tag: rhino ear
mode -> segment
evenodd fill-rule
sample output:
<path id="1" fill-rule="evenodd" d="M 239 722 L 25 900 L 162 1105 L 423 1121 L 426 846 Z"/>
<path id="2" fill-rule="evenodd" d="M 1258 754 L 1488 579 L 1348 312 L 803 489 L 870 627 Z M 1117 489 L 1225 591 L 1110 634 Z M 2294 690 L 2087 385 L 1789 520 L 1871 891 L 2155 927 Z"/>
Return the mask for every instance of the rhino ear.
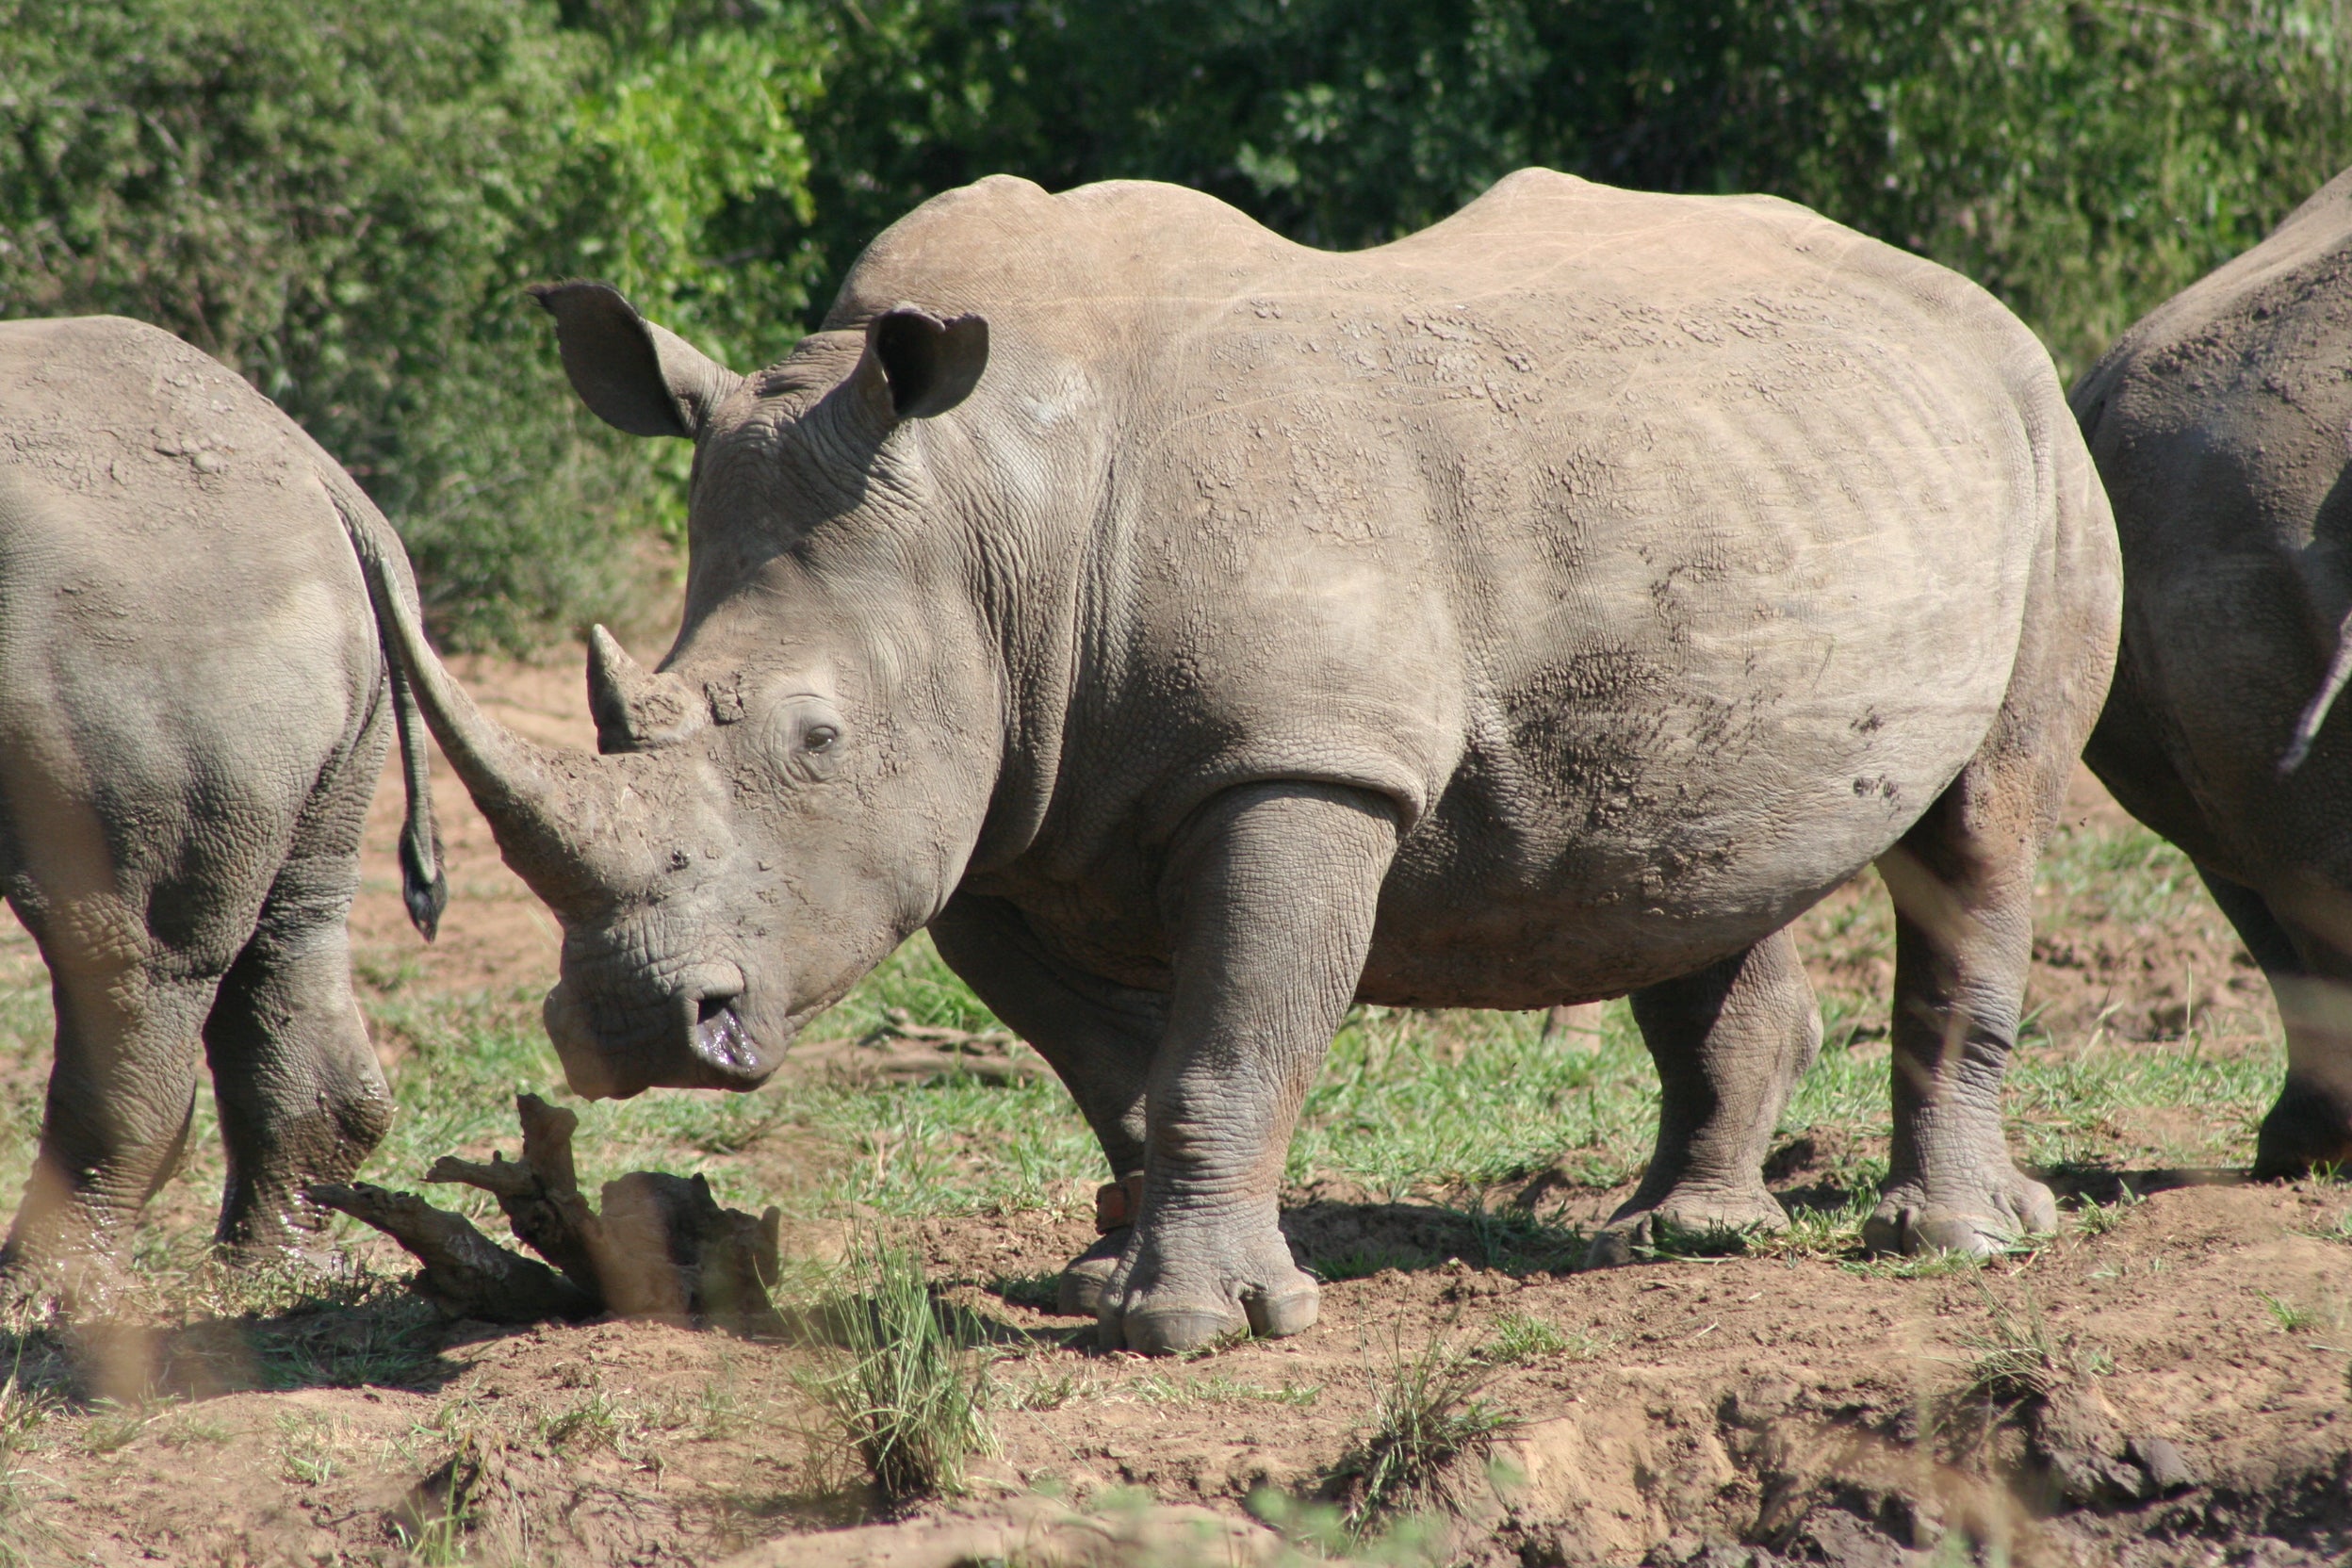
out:
<path id="1" fill-rule="evenodd" d="M 741 383 L 741 378 L 666 330 L 644 319 L 617 290 L 603 283 L 575 282 L 531 286 L 529 293 L 556 318 L 560 351 L 568 379 L 584 403 L 602 419 L 628 433 L 648 436 L 696 437 L 718 404 Z"/>
<path id="2" fill-rule="evenodd" d="M 878 398 L 886 395 L 892 419 L 929 417 L 955 408 L 972 392 L 987 365 L 989 346 L 988 321 L 978 315 L 966 315 L 943 321 L 917 306 L 903 303 L 874 318 L 868 327 L 865 350 L 857 375 Z"/>

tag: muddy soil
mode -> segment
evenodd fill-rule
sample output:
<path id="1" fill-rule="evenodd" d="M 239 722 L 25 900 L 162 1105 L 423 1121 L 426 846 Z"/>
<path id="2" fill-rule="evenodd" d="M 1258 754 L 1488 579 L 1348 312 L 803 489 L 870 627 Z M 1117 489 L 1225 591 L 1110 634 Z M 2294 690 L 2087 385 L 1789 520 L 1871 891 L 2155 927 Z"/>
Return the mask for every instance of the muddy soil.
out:
<path id="1" fill-rule="evenodd" d="M 1469 1351 L 1544 1325 L 1553 1347 L 1521 1363 L 1496 1352 L 1481 1396 L 1507 1418 L 1489 1453 L 1457 1466 L 1440 1555 L 1483 1564 L 1824 1562 L 2327 1563 L 2352 1556 L 2352 1246 L 2341 1237 L 2352 1188 L 2244 1184 L 2229 1173 L 2138 1168 L 2077 1175 L 2070 1197 L 2111 1205 L 2051 1244 L 1987 1268 L 1919 1273 L 1841 1258 L 1690 1258 L 1594 1274 L 1486 1269 L 1478 1227 L 1461 1212 L 1328 1186 L 1290 1195 L 1289 1230 L 1308 1263 L 1386 1250 L 1428 1264 L 1329 1283 L 1319 1327 L 1179 1364 L 1094 1352 L 1085 1329 L 1036 1308 L 1037 1282 L 1092 1238 L 1083 1218 L 1036 1212 L 923 1222 L 914 1235 L 944 1294 L 994 1323 L 997 1454 L 982 1462 L 971 1504 L 1038 1487 L 1084 1506 L 1132 1489 L 1236 1516 L 1253 1491 L 1340 1499 L 1379 1385 L 1436 1342 Z M 233 1563 L 440 1562 L 709 1563 L 760 1542 L 873 1518 L 855 1463 L 805 1391 L 822 1353 L 791 1345 L 624 1321 L 516 1331 L 453 1322 L 362 1274 L 335 1300 L 221 1324 L 192 1308 L 146 1335 L 24 1352 L 77 1358 L 84 1395 L 145 1386 L 149 1398 L 51 1404 L 38 1424 L 0 1398 L 0 1561 Z M 2160 1039 L 2203 1019 L 2222 1040 L 2276 1038 L 2266 995 L 2220 922 L 2154 939 L 2088 890 L 2044 920 L 2032 997 L 2055 1050 L 2095 1036 Z M 444 768 L 435 770 L 453 894 L 439 943 L 421 949 L 398 907 L 396 779 L 380 793 L 353 932 L 360 978 L 376 992 L 509 990 L 551 980 L 558 937 Z M 1884 1023 L 1873 890 L 1857 886 L 1807 917 L 1804 939 L 1819 985 L 1881 997 L 1847 1021 L 1861 1038 Z M 590 743 L 577 668 L 475 664 L 463 673 L 501 718 L 546 740 Z M 1773 1184 L 1789 1200 L 1827 1206 L 1856 1152 L 1800 1138 L 1774 1156 Z M 1546 1174 L 1491 1200 L 1563 1227 L 1590 1226 L 1623 1198 Z M 805 1227 L 785 1249 L 823 1256 L 838 1239 Z M 19 1364 L 22 1385 L 55 1384 L 58 1368 Z M 2115 812 L 2086 778 L 2075 810 Z M 362 1263 L 399 1274 L 389 1250 Z"/>

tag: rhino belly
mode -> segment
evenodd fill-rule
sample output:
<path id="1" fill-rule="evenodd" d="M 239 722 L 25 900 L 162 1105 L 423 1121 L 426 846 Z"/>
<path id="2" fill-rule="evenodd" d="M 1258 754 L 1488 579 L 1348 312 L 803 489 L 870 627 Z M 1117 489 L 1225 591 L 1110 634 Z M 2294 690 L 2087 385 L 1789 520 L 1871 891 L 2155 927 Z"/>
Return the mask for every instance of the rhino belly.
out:
<path id="1" fill-rule="evenodd" d="M 1871 618 L 1870 635 L 1823 617 L 1798 618 L 1804 632 L 1692 639 L 1677 659 L 1612 659 L 1614 691 L 1579 670 L 1573 642 L 1541 678 L 1475 704 L 1469 747 L 1435 808 L 1407 838 L 1386 882 L 1363 997 L 1394 1005 L 1528 1007 L 1613 995 L 1690 972 L 1767 937 L 1883 854 L 1918 820 L 1982 745 L 2005 694 L 2016 627 L 1963 615 L 1932 593 Z"/>

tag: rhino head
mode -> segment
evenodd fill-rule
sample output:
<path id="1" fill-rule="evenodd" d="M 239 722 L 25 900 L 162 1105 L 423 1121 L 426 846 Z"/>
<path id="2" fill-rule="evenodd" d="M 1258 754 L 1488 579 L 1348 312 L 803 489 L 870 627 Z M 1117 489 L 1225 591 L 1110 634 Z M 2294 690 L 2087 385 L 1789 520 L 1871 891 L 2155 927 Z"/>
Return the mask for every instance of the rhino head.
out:
<path id="1" fill-rule="evenodd" d="M 815 334 L 784 364 L 753 379 L 736 375 L 639 315 L 609 286 L 574 283 L 533 290 L 557 319 L 566 374 L 591 410 L 627 433 L 694 440 L 687 615 L 662 668 L 644 669 L 600 627 L 590 637 L 588 681 L 599 755 L 539 747 L 485 718 L 426 655 L 418 693 L 447 753 L 493 828 L 503 857 L 561 920 L 561 978 L 546 1001 L 545 1020 L 573 1088 L 587 1096 L 628 1096 L 655 1086 L 750 1089 L 769 1076 L 796 1031 L 939 911 L 961 876 L 985 814 L 1003 745 L 1002 671 L 976 607 L 957 531 L 927 521 L 943 505 L 910 426 L 962 401 L 986 366 L 988 335 L 978 317 L 943 321 L 913 306 L 885 311 L 858 331 Z"/>

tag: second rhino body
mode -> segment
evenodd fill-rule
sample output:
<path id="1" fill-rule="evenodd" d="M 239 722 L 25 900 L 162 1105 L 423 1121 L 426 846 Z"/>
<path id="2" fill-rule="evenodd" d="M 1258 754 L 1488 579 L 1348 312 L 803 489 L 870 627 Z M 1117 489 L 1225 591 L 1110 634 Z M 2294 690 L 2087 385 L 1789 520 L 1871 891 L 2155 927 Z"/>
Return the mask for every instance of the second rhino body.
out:
<path id="1" fill-rule="evenodd" d="M 2124 635 L 2112 698 L 2089 743 L 2085 759 L 2121 805 L 2186 852 L 2271 984 L 2286 1035 L 2288 1069 L 2280 1096 L 2260 1126 L 2254 1174 L 2269 1178 L 2352 1161 L 2352 720 L 2342 695 L 2352 663 L 2352 172 L 2344 173 L 2297 208 L 2269 238 L 2159 307 L 2127 332 L 2076 388 L 2072 399 L 2113 499 L 2130 573 Z"/>
<path id="2" fill-rule="evenodd" d="M 2045 352 L 2021 324 L 1968 282 L 1779 201 L 1640 195 L 1527 170 L 1426 233 L 1357 255 L 1299 248 L 1200 194 L 1141 183 L 1047 193 L 1004 178 L 936 198 L 874 242 L 821 330 L 772 369 L 738 377 L 589 284 L 546 289 L 575 386 L 612 423 L 697 443 L 684 628 L 661 672 L 642 672 L 599 633 L 590 673 L 604 758 L 543 751 L 484 721 L 435 668 L 419 695 L 512 862 L 564 920 L 563 972 L 547 1015 L 576 1087 L 756 1085 L 795 1031 L 917 929 L 1065 1078 L 1109 1160 L 1104 1242 L 1070 1266 L 1064 1299 L 1098 1311 L 1109 1344 L 1183 1350 L 1244 1325 L 1282 1334 L 1314 1320 L 1316 1295 L 1278 1230 L 1276 1195 L 1298 1107 L 1349 1003 L 1528 1008 L 1628 992 L 1664 1086 L 1657 1157 L 1599 1250 L 1623 1250 L 1650 1225 L 1781 1225 L 1760 1160 L 1821 1027 L 1787 924 L 1863 866 L 1881 865 L 1899 911 L 1893 1169 L 1870 1233 L 1879 1246 L 1988 1248 L 2055 1218 L 2050 1197 L 2005 1152 L 1999 1096 L 2028 963 L 2031 871 L 2107 685 L 2121 593 L 2112 522 Z"/>

